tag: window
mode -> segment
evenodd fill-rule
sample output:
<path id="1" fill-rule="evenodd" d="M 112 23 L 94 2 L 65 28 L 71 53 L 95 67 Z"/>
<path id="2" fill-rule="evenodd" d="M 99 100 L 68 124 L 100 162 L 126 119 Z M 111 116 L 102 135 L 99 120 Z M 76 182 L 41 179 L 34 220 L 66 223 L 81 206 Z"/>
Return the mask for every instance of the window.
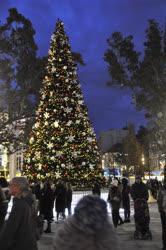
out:
<path id="1" fill-rule="evenodd" d="M 20 154 L 18 157 L 17 155 L 16 164 L 16 170 L 21 170 L 22 168 L 22 160 Z"/>

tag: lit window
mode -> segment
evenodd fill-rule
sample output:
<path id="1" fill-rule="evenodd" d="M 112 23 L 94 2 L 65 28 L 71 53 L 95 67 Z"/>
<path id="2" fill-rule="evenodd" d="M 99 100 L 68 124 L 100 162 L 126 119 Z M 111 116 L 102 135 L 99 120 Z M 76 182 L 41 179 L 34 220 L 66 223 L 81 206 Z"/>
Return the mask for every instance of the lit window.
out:
<path id="1" fill-rule="evenodd" d="M 21 170 L 21 156 L 17 156 L 16 164 L 16 168 L 17 170 Z"/>

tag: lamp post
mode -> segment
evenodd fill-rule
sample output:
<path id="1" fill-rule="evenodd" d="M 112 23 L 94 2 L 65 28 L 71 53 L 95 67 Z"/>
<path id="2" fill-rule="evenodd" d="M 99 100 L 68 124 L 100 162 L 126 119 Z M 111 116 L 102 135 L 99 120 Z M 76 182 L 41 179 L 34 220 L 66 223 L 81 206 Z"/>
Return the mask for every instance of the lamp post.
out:
<path id="1" fill-rule="evenodd" d="M 143 168 L 143 174 L 144 172 L 145 160 L 144 154 L 142 154 L 141 160 Z M 141 170 L 141 172 L 142 172 L 142 171 Z"/>

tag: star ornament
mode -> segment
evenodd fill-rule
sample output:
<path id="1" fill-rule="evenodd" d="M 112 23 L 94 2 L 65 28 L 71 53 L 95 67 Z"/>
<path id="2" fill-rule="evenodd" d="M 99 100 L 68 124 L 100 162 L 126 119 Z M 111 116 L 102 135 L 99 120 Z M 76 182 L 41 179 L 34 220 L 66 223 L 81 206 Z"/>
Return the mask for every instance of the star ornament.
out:
<path id="1" fill-rule="evenodd" d="M 51 72 L 52 70 L 52 73 L 56 72 L 56 67 L 53 66 Z"/>
<path id="2" fill-rule="evenodd" d="M 62 156 L 63 153 L 61 151 L 57 151 L 56 154 L 57 158 L 58 157 Z"/>
<path id="3" fill-rule="evenodd" d="M 32 136 L 29 141 L 31 145 L 34 141 L 34 137 Z"/>
<path id="4" fill-rule="evenodd" d="M 27 163 L 30 163 L 31 162 L 30 158 L 27 158 Z"/>
<path id="5" fill-rule="evenodd" d="M 47 147 L 50 149 L 52 149 L 54 145 L 53 143 L 49 142 L 49 144 L 47 144 Z"/>
<path id="6" fill-rule="evenodd" d="M 55 172 L 57 173 L 55 174 L 57 179 L 59 179 L 61 175 L 60 174 L 59 172 Z"/>
<path id="7" fill-rule="evenodd" d="M 70 113 L 72 109 L 73 108 L 68 108 L 68 106 L 65 110 L 66 113 Z"/>
<path id="8" fill-rule="evenodd" d="M 36 122 L 35 124 L 35 128 L 38 128 L 40 126 L 39 122 Z"/>
<path id="9" fill-rule="evenodd" d="M 75 150 L 72 154 L 75 159 L 77 156 L 77 152 Z"/>
<path id="10" fill-rule="evenodd" d="M 40 159 L 41 153 L 37 151 L 36 154 L 36 158 L 39 159 Z"/>
<path id="11" fill-rule="evenodd" d="M 90 164 L 89 166 L 92 171 L 94 168 L 93 164 Z"/>
<path id="12" fill-rule="evenodd" d="M 54 123 L 54 127 L 57 128 L 59 125 L 59 121 L 55 121 Z"/>
<path id="13" fill-rule="evenodd" d="M 81 100 L 77 102 L 81 105 L 82 103 L 83 105 L 83 101 Z"/>
<path id="14" fill-rule="evenodd" d="M 41 98 L 43 101 L 45 99 L 46 95 L 44 93 Z"/>
<path id="15" fill-rule="evenodd" d="M 48 116 L 50 116 L 48 112 L 44 113 L 44 116 L 46 119 L 50 117 Z"/>
<path id="16" fill-rule="evenodd" d="M 67 122 L 67 126 L 69 126 L 73 123 L 72 122 L 71 120 Z"/>
<path id="17" fill-rule="evenodd" d="M 89 137 L 87 139 L 88 142 L 93 142 L 93 138 Z"/>
<path id="18" fill-rule="evenodd" d="M 55 38 L 55 34 L 52 34 L 51 36 L 51 40 L 54 40 Z"/>
<path id="19" fill-rule="evenodd" d="M 41 170 L 42 169 L 42 165 L 43 164 L 39 163 L 38 168 L 38 170 Z"/>
<path id="20" fill-rule="evenodd" d="M 74 140 L 74 136 L 69 136 L 68 139 L 69 142 L 72 142 Z"/>

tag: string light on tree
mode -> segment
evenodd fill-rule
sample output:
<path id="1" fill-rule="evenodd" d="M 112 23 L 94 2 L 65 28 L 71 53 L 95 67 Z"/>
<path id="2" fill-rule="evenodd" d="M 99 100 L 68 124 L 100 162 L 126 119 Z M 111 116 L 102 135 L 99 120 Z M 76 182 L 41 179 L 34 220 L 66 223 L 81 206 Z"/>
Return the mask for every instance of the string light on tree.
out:
<path id="1" fill-rule="evenodd" d="M 59 125 L 59 122 L 57 121 L 54 122 L 54 126 L 56 129 Z"/>

